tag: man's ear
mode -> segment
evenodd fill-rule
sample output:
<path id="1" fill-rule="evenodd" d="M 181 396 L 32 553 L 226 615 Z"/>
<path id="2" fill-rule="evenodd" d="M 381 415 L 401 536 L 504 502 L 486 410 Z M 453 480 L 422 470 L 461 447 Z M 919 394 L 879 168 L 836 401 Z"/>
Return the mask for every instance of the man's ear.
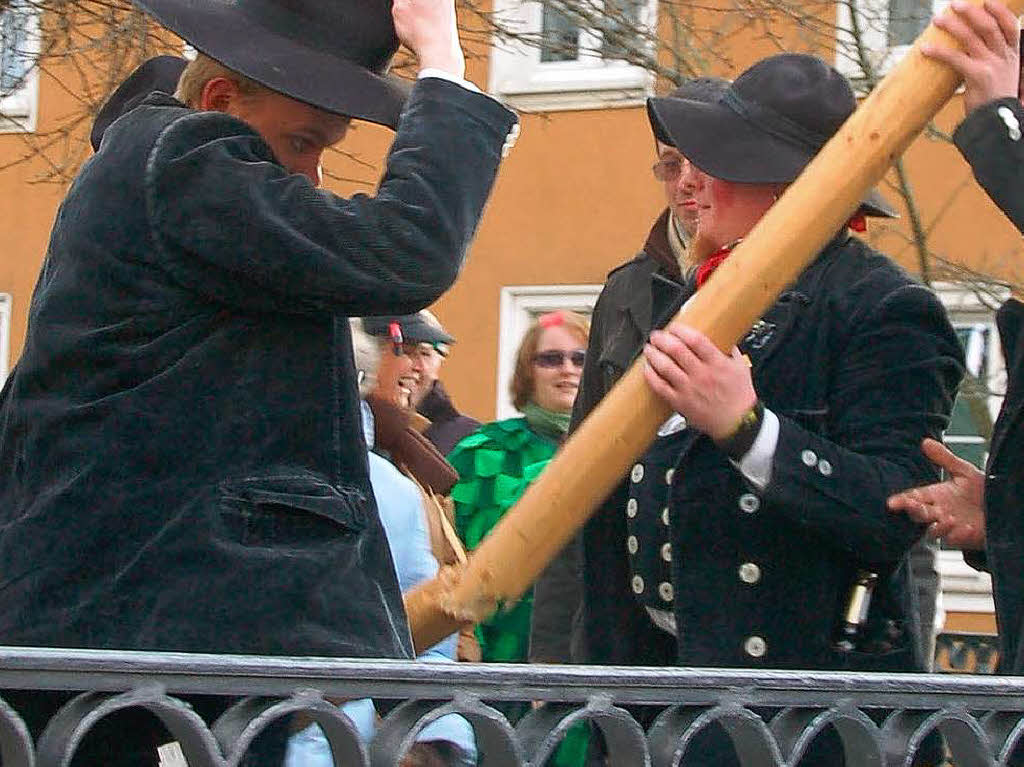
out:
<path id="1" fill-rule="evenodd" d="M 241 96 L 237 83 L 233 80 L 225 77 L 213 77 L 204 86 L 200 96 L 199 109 L 203 111 L 211 111 L 230 112 L 232 104 Z"/>

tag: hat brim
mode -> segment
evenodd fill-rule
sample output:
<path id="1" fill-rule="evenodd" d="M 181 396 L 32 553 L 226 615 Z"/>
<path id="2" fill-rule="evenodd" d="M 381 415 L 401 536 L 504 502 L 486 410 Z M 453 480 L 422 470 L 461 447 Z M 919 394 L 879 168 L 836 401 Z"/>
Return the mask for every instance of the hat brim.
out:
<path id="1" fill-rule="evenodd" d="M 383 316 L 367 316 L 362 318 L 363 330 L 371 336 L 386 338 L 389 333 L 389 328 L 392 323 L 399 323 L 404 341 L 416 343 L 434 343 L 453 344 L 456 339 L 442 330 L 432 326 L 415 315 L 405 315 L 399 316 L 385 315 Z"/>
<path id="2" fill-rule="evenodd" d="M 197 49 L 235 71 L 275 91 L 333 113 L 396 128 L 411 85 L 397 77 L 373 72 L 345 58 L 301 45 L 296 40 L 273 31 L 232 10 L 233 4 L 195 0 L 135 0 L 137 5 Z M 225 46 L 226 40 L 245 40 L 244 44 Z"/>
<path id="3" fill-rule="evenodd" d="M 900 218 L 899 214 L 885 199 L 876 189 L 870 189 L 863 199 L 861 203 L 859 211 L 863 214 L 867 216 L 882 218 Z"/>
<path id="4" fill-rule="evenodd" d="M 432 328 L 428 331 L 425 331 L 415 328 L 406 333 L 404 329 L 405 336 L 405 340 L 419 343 L 438 344 L 453 344 L 455 339 L 446 333 Z"/>
<path id="5" fill-rule="evenodd" d="M 736 183 L 765 184 L 789 183 L 795 180 L 818 151 L 809 147 L 794 144 L 764 131 L 738 114 L 723 101 L 707 102 L 665 97 L 654 97 L 647 100 L 648 115 L 654 135 L 662 142 L 666 138 L 693 164 L 712 177 Z M 875 190 L 870 190 L 861 203 L 860 212 L 867 216 L 892 218 L 899 216 Z"/>

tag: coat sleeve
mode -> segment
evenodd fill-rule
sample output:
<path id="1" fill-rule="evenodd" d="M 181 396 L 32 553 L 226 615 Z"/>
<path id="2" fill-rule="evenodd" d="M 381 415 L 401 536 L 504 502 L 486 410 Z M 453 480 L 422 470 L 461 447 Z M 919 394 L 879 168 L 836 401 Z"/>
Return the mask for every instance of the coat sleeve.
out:
<path id="1" fill-rule="evenodd" d="M 186 288 L 215 301 L 256 310 L 349 315 L 412 312 L 432 302 L 454 282 L 494 181 L 504 145 L 516 120 L 510 111 L 490 98 L 434 77 L 417 81 L 404 112 L 376 196 L 357 194 L 347 200 L 317 188 L 303 175 L 289 174 L 277 164 L 264 141 L 244 123 L 228 115 L 211 112 L 192 113 L 173 122 L 159 137 L 149 155 L 146 172 L 146 202 L 157 264 Z"/>
<path id="2" fill-rule="evenodd" d="M 905 516 L 888 513 L 885 502 L 889 494 L 937 480 L 936 473 L 919 448 L 924 436 L 941 439 L 963 369 L 960 345 L 937 297 L 923 286 L 907 283 L 896 286 L 870 276 L 849 287 L 831 314 L 848 318 L 835 341 L 834 362 L 820 424 L 808 424 L 801 413 L 780 413 L 780 431 L 771 480 L 764 494 L 773 509 L 798 524 L 810 528 L 863 561 L 890 562 L 899 561 L 922 531 Z"/>
<path id="3" fill-rule="evenodd" d="M 573 659 L 572 645 L 580 628 L 579 623 L 582 598 L 582 532 L 577 534 L 549 564 L 534 583 L 534 605 L 531 617 L 529 661 L 539 663 L 570 663 Z M 571 434 L 600 401 L 605 393 L 600 361 L 605 339 L 606 290 L 599 296 L 592 314 L 587 353 L 580 384 L 574 404 L 570 428 Z"/>
<path id="4" fill-rule="evenodd" d="M 601 367 L 601 360 L 607 338 L 606 317 L 608 311 L 609 293 L 607 286 L 598 297 L 591 318 L 591 325 L 585 361 L 577 394 L 574 402 L 569 431 L 571 435 L 607 393 Z"/>
<path id="5" fill-rule="evenodd" d="M 960 125 L 954 133 L 954 143 L 970 165 L 977 181 L 1020 231 L 1024 233 L 1024 126 L 1024 106 L 1017 98 L 1004 98 L 986 104 L 974 110 Z"/>

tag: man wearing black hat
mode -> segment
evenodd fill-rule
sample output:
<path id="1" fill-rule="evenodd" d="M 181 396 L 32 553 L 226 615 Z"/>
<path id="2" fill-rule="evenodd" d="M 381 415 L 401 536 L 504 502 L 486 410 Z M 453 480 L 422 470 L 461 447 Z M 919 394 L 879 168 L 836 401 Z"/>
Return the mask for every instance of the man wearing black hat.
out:
<path id="1" fill-rule="evenodd" d="M 705 336 L 681 325 L 653 331 L 645 352 L 648 383 L 676 410 L 620 487 L 586 525 L 582 538 L 582 660 L 596 663 L 907 671 L 922 668 L 913 591 L 908 583 L 906 555 L 922 528 L 885 513 L 886 495 L 933 473 L 916 448 L 922 436 L 942 433 L 962 370 L 960 346 L 936 296 L 843 229 L 749 332 L 731 356 L 718 351 Z M 684 156 L 698 216 L 691 278 L 660 288 L 665 318 L 702 284 L 856 107 L 853 93 L 843 77 L 815 57 L 784 53 L 756 63 L 714 100 L 655 98 L 648 105 L 654 133 Z M 684 764 L 734 764 L 730 746 L 710 733 L 687 753 Z M 817 740 L 801 764 L 842 765 L 841 747 L 830 732 Z M 597 353 L 593 375 L 607 375 L 610 360 Z M 865 594 L 872 598 L 865 614 L 852 610 Z M 875 205 L 866 198 L 862 213 Z"/>
<path id="2" fill-rule="evenodd" d="M 452 0 L 390 0 L 206 3 L 184 0 L 141 0 L 139 5 L 201 52 L 181 77 L 193 87 L 186 102 L 155 92 L 110 125 L 59 210 L 33 301 L 24 353 L 0 396 L 0 632 L 6 644 L 303 655 L 411 657 L 412 648 L 398 587 L 369 489 L 347 315 L 413 311 L 434 301 L 455 280 L 503 154 L 515 139 L 513 113 L 466 83 Z M 376 195 L 343 199 L 319 189 L 321 153 L 343 137 L 352 118 L 398 127 Z M 401 39 L 424 67 L 409 96 L 385 73 Z"/>
<path id="3" fill-rule="evenodd" d="M 698 261 L 691 244 L 697 232 L 698 214 L 690 165 L 672 138 L 652 116 L 651 123 L 657 160 L 652 169 L 654 177 L 663 184 L 667 206 L 654 223 L 638 256 L 612 270 L 594 308 L 587 358 L 573 412 L 573 428 L 581 422 L 600 402 L 641 351 L 651 329 L 663 326 L 693 291 Z M 570 650 L 570 627 L 581 598 L 579 593 L 580 541 L 576 538 L 548 568 L 535 585 L 535 607 L 532 618 L 531 658 L 538 662 L 567 662 L 582 650 Z M 710 103 L 718 101 L 729 88 L 728 79 L 705 77 L 687 80 L 665 97 Z M 896 215 L 880 195 L 872 191 L 858 212 L 861 216 L 892 217 Z M 614 498 L 625 492 L 625 486 L 607 502 L 609 507 L 620 508 Z"/>
<path id="4" fill-rule="evenodd" d="M 687 162 L 668 137 L 653 135 L 657 161 L 653 167 L 653 175 L 663 186 L 667 206 L 654 222 L 641 250 L 635 257 L 612 270 L 594 308 L 591 320 L 587 357 L 574 405 L 571 431 L 585 418 L 608 392 L 637 356 L 656 320 L 664 321 L 666 288 L 674 295 L 672 286 L 684 281 L 683 271 L 692 270 L 688 249 L 697 228 L 697 212 L 692 199 L 692 186 L 683 170 Z M 530 659 L 535 662 L 566 663 L 575 655 L 570 648 L 570 627 L 575 619 L 581 597 L 579 586 L 580 549 L 578 539 L 574 539 L 543 573 L 534 586 L 534 608 L 531 618 Z M 689 79 L 668 94 L 669 98 L 716 101 L 730 83 L 726 79 L 706 77 Z"/>

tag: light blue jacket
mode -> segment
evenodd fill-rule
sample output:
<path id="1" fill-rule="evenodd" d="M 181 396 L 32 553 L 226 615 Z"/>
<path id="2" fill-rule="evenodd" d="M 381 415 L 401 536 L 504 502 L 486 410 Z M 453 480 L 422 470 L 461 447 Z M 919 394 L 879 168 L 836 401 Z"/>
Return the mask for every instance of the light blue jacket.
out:
<path id="1" fill-rule="evenodd" d="M 400 588 L 404 592 L 411 587 L 434 576 L 438 570 L 438 564 L 432 553 L 422 496 L 416 485 L 387 460 L 371 451 L 369 455 L 369 475 L 380 516 L 390 548 Z M 289 738 L 284 767 L 331 767 L 333 761 L 328 743 L 320 727 L 313 724 Z M 462 751 L 465 765 L 476 765 L 477 752 L 473 729 L 464 718 L 453 714 L 441 718 L 422 729 L 416 741 L 444 740 L 453 743 Z M 368 741 L 375 735 L 377 714 L 371 699 L 359 699 L 342 704 L 341 709 L 352 721 L 363 738 Z M 429 662 L 454 662 L 458 636 L 453 634 L 419 656 L 418 660 Z M 372 449 L 374 431 L 373 416 L 365 402 L 363 406 L 363 424 L 368 444 Z"/>

